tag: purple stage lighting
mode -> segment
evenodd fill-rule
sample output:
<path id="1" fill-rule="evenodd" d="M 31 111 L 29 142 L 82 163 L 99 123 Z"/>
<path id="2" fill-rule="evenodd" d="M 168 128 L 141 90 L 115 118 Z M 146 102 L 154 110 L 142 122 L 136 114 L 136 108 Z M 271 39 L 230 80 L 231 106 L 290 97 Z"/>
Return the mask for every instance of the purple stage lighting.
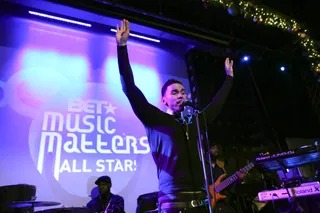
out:
<path id="1" fill-rule="evenodd" d="M 30 14 L 38 16 L 47 18 L 61 21 L 65 22 L 79 25 L 89 27 L 91 27 L 91 24 L 86 23 L 73 20 L 68 19 L 55 16 L 45 14 L 37 12 L 31 11 L 29 11 L 29 15 Z"/>
<path id="2" fill-rule="evenodd" d="M 131 33 L 129 35 L 133 37 L 140 38 L 146 40 L 155 42 L 160 43 L 160 40 L 151 38 L 144 36 L 139 35 Z M 112 32 L 118 32 L 114 29 L 111 29 Z"/>

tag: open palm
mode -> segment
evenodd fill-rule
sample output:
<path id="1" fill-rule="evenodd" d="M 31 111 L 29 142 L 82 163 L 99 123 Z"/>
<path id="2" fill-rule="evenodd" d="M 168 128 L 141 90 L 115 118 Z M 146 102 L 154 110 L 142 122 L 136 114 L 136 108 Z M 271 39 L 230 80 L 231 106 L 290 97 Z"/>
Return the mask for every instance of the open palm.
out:
<path id="1" fill-rule="evenodd" d="M 225 68 L 226 74 L 233 77 L 234 76 L 233 69 L 233 61 L 228 58 L 226 58 L 225 63 Z"/>
<path id="2" fill-rule="evenodd" d="M 130 30 L 130 28 L 129 21 L 124 19 L 121 22 L 120 27 L 119 29 L 119 25 L 116 26 L 117 30 L 116 35 L 116 40 L 118 45 L 121 46 L 125 46 L 127 42 L 129 36 Z"/>

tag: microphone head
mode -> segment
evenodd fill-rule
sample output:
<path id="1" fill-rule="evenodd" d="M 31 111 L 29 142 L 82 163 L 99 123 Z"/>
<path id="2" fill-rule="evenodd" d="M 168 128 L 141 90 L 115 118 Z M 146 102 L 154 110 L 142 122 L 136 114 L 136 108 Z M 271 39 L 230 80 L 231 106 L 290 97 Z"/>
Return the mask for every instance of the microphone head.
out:
<path id="1" fill-rule="evenodd" d="M 182 104 L 183 108 L 184 107 L 188 106 L 194 109 L 195 110 L 200 110 L 197 105 L 192 102 L 188 100 L 185 100 Z"/>
<path id="2" fill-rule="evenodd" d="M 192 102 L 188 100 L 184 100 L 182 104 L 182 106 L 193 106 L 193 103 Z"/>
<path id="3" fill-rule="evenodd" d="M 182 105 L 185 107 L 186 106 L 193 107 L 191 108 L 198 109 L 198 108 L 192 101 L 186 100 L 185 100 Z"/>

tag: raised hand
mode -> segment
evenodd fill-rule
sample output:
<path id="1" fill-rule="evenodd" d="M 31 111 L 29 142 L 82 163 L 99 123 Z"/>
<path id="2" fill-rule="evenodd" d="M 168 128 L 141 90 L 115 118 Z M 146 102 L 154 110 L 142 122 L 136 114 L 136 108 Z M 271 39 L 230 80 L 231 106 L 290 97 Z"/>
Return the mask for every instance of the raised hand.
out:
<path id="1" fill-rule="evenodd" d="M 231 60 L 228 58 L 226 58 L 225 63 L 225 68 L 226 74 L 233 77 L 234 76 L 233 69 L 233 60 Z"/>
<path id="2" fill-rule="evenodd" d="M 121 22 L 120 27 L 120 29 L 118 24 L 116 27 L 117 28 L 116 37 L 117 45 L 121 46 L 125 46 L 127 44 L 128 36 L 129 38 L 130 28 L 129 21 L 124 19 Z"/>

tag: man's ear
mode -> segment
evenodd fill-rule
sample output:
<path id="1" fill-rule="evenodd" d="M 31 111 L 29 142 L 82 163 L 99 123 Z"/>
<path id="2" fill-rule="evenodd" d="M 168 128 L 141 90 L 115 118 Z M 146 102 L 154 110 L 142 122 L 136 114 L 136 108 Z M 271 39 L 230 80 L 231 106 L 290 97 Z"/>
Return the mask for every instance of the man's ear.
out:
<path id="1" fill-rule="evenodd" d="M 167 105 L 166 101 L 164 97 L 162 97 L 161 101 L 164 105 L 168 106 Z"/>

